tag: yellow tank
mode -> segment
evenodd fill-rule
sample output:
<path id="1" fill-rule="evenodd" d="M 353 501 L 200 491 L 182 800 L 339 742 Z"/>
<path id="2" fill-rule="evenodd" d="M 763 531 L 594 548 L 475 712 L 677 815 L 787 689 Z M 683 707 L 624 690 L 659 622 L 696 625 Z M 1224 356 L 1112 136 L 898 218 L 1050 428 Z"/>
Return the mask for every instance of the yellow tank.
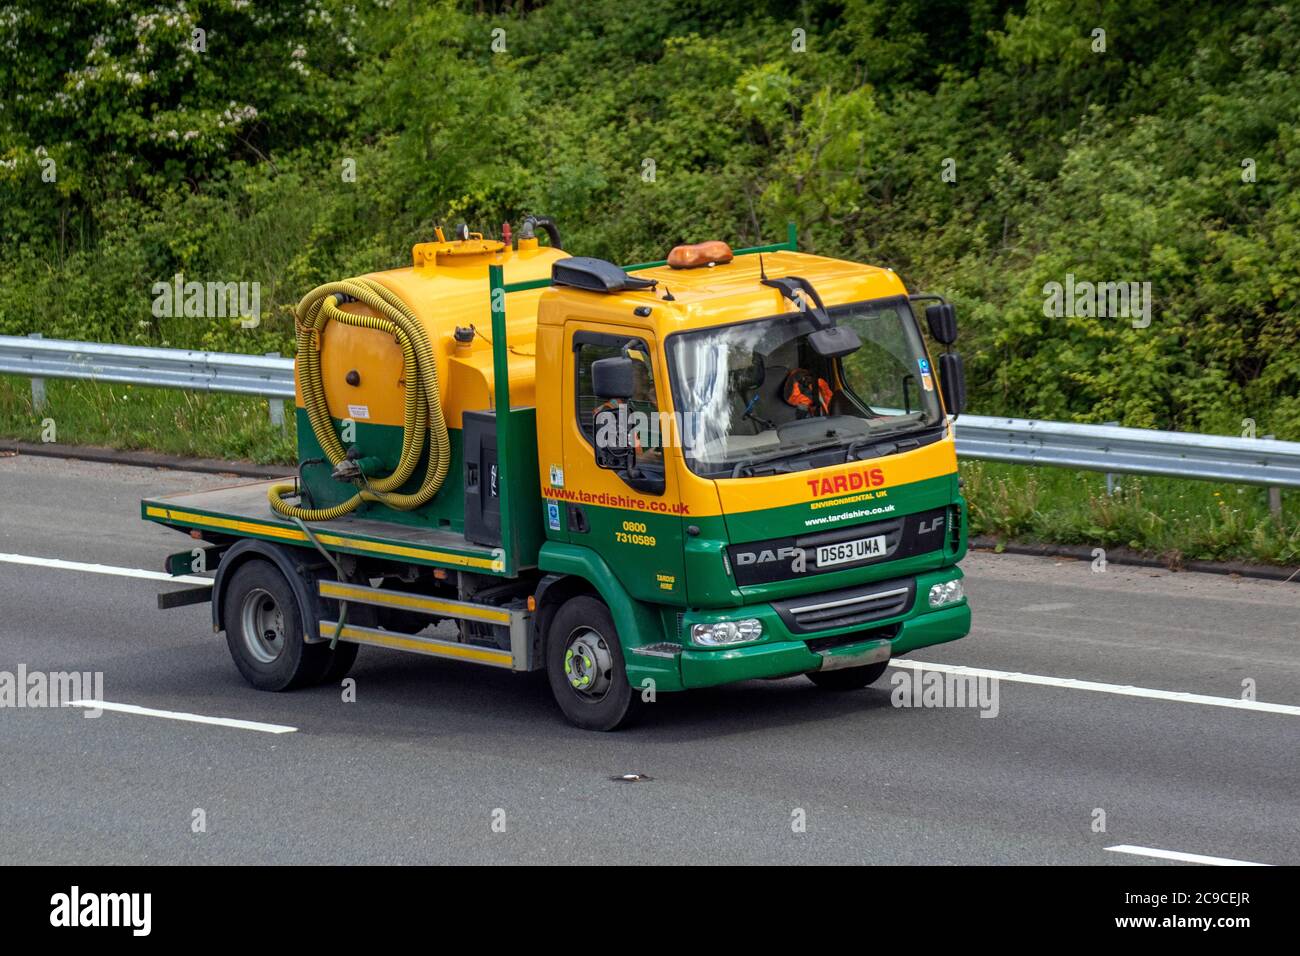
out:
<path id="1" fill-rule="evenodd" d="M 313 290 L 299 306 L 296 375 L 298 444 L 304 495 L 300 503 L 285 497 L 287 486 L 278 486 L 270 500 L 276 511 L 310 520 L 336 517 L 360 507 L 368 517 L 460 530 L 463 513 L 461 430 L 465 413 L 494 407 L 494 387 L 489 266 L 502 266 L 506 284 L 549 279 L 553 262 L 568 255 L 533 238 L 519 238 L 517 249 L 477 235 L 448 242 L 440 240 L 415 245 L 411 267 L 376 273 Z M 540 289 L 512 294 L 507 319 L 511 406 L 534 405 L 536 317 Z M 438 400 L 426 408 L 415 393 L 426 387 Z M 408 380 L 413 370 L 418 382 L 414 393 Z M 409 478 L 402 480 L 404 458 Z"/>

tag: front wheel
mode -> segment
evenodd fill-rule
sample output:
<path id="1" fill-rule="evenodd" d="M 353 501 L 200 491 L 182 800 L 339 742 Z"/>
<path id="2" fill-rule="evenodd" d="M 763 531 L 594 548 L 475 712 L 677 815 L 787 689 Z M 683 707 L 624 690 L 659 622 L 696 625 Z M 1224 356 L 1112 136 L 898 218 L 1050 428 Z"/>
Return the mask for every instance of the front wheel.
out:
<path id="1" fill-rule="evenodd" d="M 580 728 L 599 731 L 614 730 L 628 721 L 639 701 L 627 679 L 621 645 L 612 617 L 606 605 L 591 596 L 578 596 L 570 599 L 561 606 L 549 625 L 546 644 L 546 670 L 553 695 L 568 720 Z"/>
<path id="2" fill-rule="evenodd" d="M 806 676 L 818 687 L 825 690 L 840 691 L 848 691 L 862 689 L 878 680 L 884 673 L 888 665 L 888 660 L 873 664 L 836 670 L 808 672 Z"/>

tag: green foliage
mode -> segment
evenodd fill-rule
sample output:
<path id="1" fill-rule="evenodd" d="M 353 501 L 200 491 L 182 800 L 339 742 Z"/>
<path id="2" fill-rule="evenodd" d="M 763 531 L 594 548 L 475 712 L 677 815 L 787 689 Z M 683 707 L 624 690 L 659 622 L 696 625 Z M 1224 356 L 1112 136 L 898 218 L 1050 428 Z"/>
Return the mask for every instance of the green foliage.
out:
<path id="1" fill-rule="evenodd" d="M 852 0 L 802 3 L 575 0 L 467 5 L 441 0 L 185 0 L 81 0 L 60 5 L 18 0 L 0 14 L 0 229 L 0 332 L 289 353 L 292 304 L 316 282 L 408 262 L 410 245 L 462 220 L 487 233 L 532 211 L 556 217 L 572 250 L 628 262 L 661 258 L 673 243 L 721 237 L 741 246 L 782 237 L 787 219 L 798 221 L 805 249 L 893 266 L 913 288 L 943 292 L 959 304 L 974 411 L 1239 434 L 1248 417 L 1259 433 L 1300 440 L 1300 84 L 1296 83 L 1300 22 L 1292 5 L 1042 0 Z M 156 319 L 149 310 L 153 283 L 186 279 L 260 282 L 264 324 L 251 332 L 225 320 Z M 1151 283 L 1152 321 L 1044 315 L 1045 283 L 1077 280 Z"/>
<path id="2" fill-rule="evenodd" d="M 191 0 L 169 4 L 79 0 L 52 5 L 42 0 L 19 0 L 0 12 L 0 104 L 0 155 L 8 163 L 0 181 L 0 197 L 25 213 L 5 225 L 46 256 L 97 243 L 100 206 L 129 196 L 151 209 L 177 189 L 194 189 L 221 177 L 232 162 L 265 161 L 277 150 L 341 130 L 339 75 L 346 76 L 355 53 L 353 7 L 324 0 L 253 2 L 246 0 Z M 42 156 L 55 162 L 57 188 L 32 189 Z"/>

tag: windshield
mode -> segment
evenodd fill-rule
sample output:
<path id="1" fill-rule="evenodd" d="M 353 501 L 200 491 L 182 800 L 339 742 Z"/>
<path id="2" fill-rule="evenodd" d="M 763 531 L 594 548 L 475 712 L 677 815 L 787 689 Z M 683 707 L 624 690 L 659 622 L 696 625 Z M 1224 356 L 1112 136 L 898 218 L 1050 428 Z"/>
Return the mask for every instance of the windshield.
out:
<path id="1" fill-rule="evenodd" d="M 869 457 L 886 439 L 941 423 L 935 375 L 929 366 L 908 299 L 899 297 L 828 308 L 837 325 L 855 330 L 862 344 L 859 349 L 840 359 L 827 359 L 814 352 L 806 337 L 816 329 L 810 316 L 801 312 L 670 336 L 667 344 L 676 405 L 683 424 L 682 446 L 693 471 L 706 476 L 738 475 L 754 463 L 785 462 L 779 471 L 821 466 L 822 461 L 798 461 L 800 455 L 823 449 L 842 449 L 842 456 Z"/>

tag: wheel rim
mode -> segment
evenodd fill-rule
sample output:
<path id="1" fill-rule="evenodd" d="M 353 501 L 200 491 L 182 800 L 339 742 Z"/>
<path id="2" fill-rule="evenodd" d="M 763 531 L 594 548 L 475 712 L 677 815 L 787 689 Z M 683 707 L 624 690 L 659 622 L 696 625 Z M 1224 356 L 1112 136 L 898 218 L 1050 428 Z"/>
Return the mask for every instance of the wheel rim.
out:
<path id="1" fill-rule="evenodd" d="M 264 589 L 254 588 L 245 595 L 241 609 L 242 637 L 248 652 L 260 663 L 269 664 L 278 658 L 285 646 L 285 625 L 284 614 L 274 597 Z"/>
<path id="2" fill-rule="evenodd" d="M 613 682 L 613 658 L 607 642 L 600 633 L 588 627 L 580 627 L 571 632 L 566 643 L 564 658 L 564 674 L 571 688 L 580 698 L 592 702 L 598 702 L 606 696 Z"/>

